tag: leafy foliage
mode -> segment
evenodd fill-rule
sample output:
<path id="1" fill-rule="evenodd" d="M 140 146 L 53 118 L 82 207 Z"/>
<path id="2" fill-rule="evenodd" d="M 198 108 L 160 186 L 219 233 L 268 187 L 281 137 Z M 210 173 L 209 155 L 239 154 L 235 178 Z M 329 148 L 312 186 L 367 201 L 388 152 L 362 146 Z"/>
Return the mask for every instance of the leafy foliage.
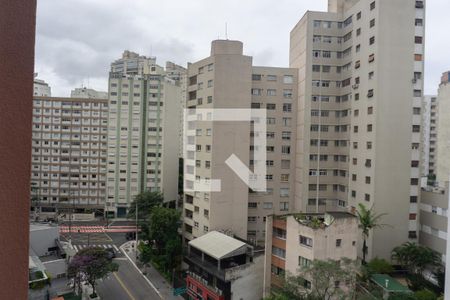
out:
<path id="1" fill-rule="evenodd" d="M 429 290 L 420 290 L 415 293 L 415 296 L 417 300 L 436 300 L 437 298 L 436 294 L 433 292 Z"/>
<path id="2" fill-rule="evenodd" d="M 182 247 L 180 237 L 178 231 L 180 224 L 180 213 L 174 209 L 162 207 L 154 207 L 149 217 L 148 234 L 146 243 L 140 244 L 141 257 L 141 261 L 147 263 L 151 261 L 155 263 L 165 271 L 171 270 L 177 267 L 181 263 Z"/>
<path id="3" fill-rule="evenodd" d="M 136 202 L 138 207 L 138 220 L 148 220 L 152 211 L 154 207 L 160 206 L 163 202 L 164 199 L 162 193 L 158 192 L 145 191 L 137 195 L 136 196 L 130 205 L 128 213 L 127 218 L 132 219 L 136 219 Z"/>
<path id="4" fill-rule="evenodd" d="M 357 214 L 359 222 L 359 227 L 362 229 L 363 245 L 362 251 L 363 253 L 362 263 L 365 264 L 366 262 L 366 257 L 368 248 L 367 245 L 367 240 L 369 236 L 371 230 L 385 226 L 386 225 L 380 223 L 381 218 L 387 214 L 384 213 L 380 214 L 376 214 L 373 210 L 373 208 L 367 209 L 366 206 L 360 203 L 359 205 L 359 209 L 357 210 Z"/>
<path id="5" fill-rule="evenodd" d="M 96 294 L 95 289 L 97 280 L 107 277 L 109 274 L 118 270 L 118 265 L 112 262 L 109 258 L 108 253 L 105 249 L 97 247 L 90 248 L 86 248 L 79 251 L 71 260 L 68 267 L 68 277 L 74 279 L 74 288 L 78 287 L 81 290 L 81 281 L 87 281 L 92 287 L 94 296 Z"/>
<path id="6" fill-rule="evenodd" d="M 373 274 L 389 274 L 393 272 L 394 270 L 392 266 L 387 260 L 376 257 L 375 257 L 367 264 L 367 268 L 370 273 Z"/>
<path id="7" fill-rule="evenodd" d="M 342 259 L 341 262 L 330 260 L 325 261 L 317 260 L 312 261 L 310 264 L 299 269 L 298 275 L 287 275 L 282 288 L 279 293 L 274 294 L 269 300 L 283 300 L 287 299 L 310 300 L 349 299 L 353 299 L 354 297 L 356 282 L 356 272 L 357 268 L 356 263 L 348 259 Z"/>

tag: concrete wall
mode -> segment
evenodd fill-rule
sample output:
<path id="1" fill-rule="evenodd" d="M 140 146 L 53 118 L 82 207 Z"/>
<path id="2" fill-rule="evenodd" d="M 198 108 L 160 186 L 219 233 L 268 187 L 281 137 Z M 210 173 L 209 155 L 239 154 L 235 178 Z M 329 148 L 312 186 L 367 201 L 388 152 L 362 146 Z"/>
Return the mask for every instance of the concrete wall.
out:
<path id="1" fill-rule="evenodd" d="M 30 230 L 30 246 L 36 254 L 38 256 L 43 256 L 48 255 L 48 247 L 56 247 L 55 239 L 59 239 L 59 232 L 58 225 L 54 227 L 48 227 L 43 229 L 35 230 Z"/>
<path id="2" fill-rule="evenodd" d="M 43 264 L 50 275 L 52 279 L 62 277 L 66 275 L 67 271 L 67 263 L 65 259 L 58 259 L 56 260 L 43 262 Z"/>
<path id="3" fill-rule="evenodd" d="M 233 275 L 236 279 L 233 280 L 231 284 L 231 300 L 258 300 L 262 299 L 263 295 L 263 289 L 264 259 L 265 255 L 257 255 L 251 264 L 245 268 L 239 268 L 239 272 L 235 272 Z"/>
<path id="4" fill-rule="evenodd" d="M 36 0 L 17 0 L 15 1 L 2 1 L 0 5 L 0 58 L 0 129 L 0 210 L 2 214 L 2 225 L 0 229 L 0 263 L 2 270 L 8 270 L 0 273 L 0 299 L 27 299 L 28 283 L 28 243 L 29 235 L 28 216 L 30 201 L 30 188 L 31 126 L 33 83 L 36 10 Z"/>

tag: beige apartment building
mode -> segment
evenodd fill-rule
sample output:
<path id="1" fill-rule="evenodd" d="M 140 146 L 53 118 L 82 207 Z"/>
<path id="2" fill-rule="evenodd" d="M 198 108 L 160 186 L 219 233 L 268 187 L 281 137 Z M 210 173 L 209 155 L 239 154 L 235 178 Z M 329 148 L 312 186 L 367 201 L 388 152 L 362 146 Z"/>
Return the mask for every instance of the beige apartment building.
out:
<path id="1" fill-rule="evenodd" d="M 297 109 L 297 134 L 295 192 L 296 209 L 307 212 L 319 212 L 341 209 L 355 209 L 359 203 L 374 208 L 377 213 L 387 213 L 382 222 L 391 226 L 385 229 L 373 231 L 370 236 L 368 256 L 389 258 L 392 248 L 406 241 L 417 241 L 418 220 L 409 216 L 418 213 L 421 137 L 421 102 L 423 92 L 425 1 L 400 0 L 396 1 L 364 0 L 329 0 L 328 12 L 307 12 L 291 32 L 290 53 L 290 66 L 299 70 L 299 93 Z"/>
<path id="2" fill-rule="evenodd" d="M 436 179 L 441 188 L 449 180 L 450 172 L 450 72 L 444 72 L 441 78 L 441 82 L 439 86 L 437 100 L 438 104 L 437 133 L 437 146 L 436 169 Z"/>
<path id="3" fill-rule="evenodd" d="M 31 179 L 32 195 L 36 200 L 31 204 L 43 212 L 60 212 L 75 208 L 79 213 L 86 210 L 103 211 L 105 203 L 106 191 L 106 164 L 108 103 L 107 99 L 71 98 L 45 97 L 34 97 L 33 104 L 32 151 Z"/>
<path id="4" fill-rule="evenodd" d="M 178 152 L 180 116 L 181 88 L 178 81 L 166 75 L 164 68 L 156 64 L 156 58 L 152 57 L 148 58 L 126 50 L 122 57 L 111 64 L 111 71 L 109 77 L 109 102 L 108 135 L 107 196 L 106 209 L 114 217 L 122 218 L 126 216 L 129 205 L 136 195 L 146 190 L 163 192 L 165 202 L 177 200 L 178 190 Z"/>
<path id="5" fill-rule="evenodd" d="M 270 214 L 291 211 L 294 206 L 293 199 L 295 154 L 295 118 L 297 90 L 297 78 L 295 69 L 252 66 L 252 57 L 243 55 L 243 45 L 240 41 L 224 40 L 214 40 L 211 46 L 211 55 L 204 59 L 188 65 L 187 107 L 190 115 L 195 115 L 195 109 L 265 109 L 267 114 L 266 131 L 267 138 L 265 147 L 266 161 L 257 160 L 254 153 L 262 146 L 254 144 L 255 137 L 261 133 L 254 131 L 250 121 L 212 121 L 216 114 L 212 110 L 201 120 L 186 122 L 185 162 L 184 225 L 183 231 L 186 242 L 213 230 L 225 232 L 256 243 L 264 240 L 265 217 Z M 252 191 L 225 162 L 232 154 L 236 155 L 251 171 L 259 164 L 267 165 L 267 188 L 265 192 Z M 220 191 L 195 190 L 196 184 L 210 187 L 212 180 L 220 180 Z M 238 116 L 239 111 L 231 113 Z"/>
<path id="6" fill-rule="evenodd" d="M 437 109 L 438 105 L 436 96 L 423 96 L 422 115 L 422 139 L 423 143 L 422 152 L 421 163 L 422 165 L 421 170 L 422 176 L 435 175 L 436 164 L 437 142 L 437 120 L 438 116 Z"/>
<path id="7" fill-rule="evenodd" d="M 448 215 L 449 193 L 449 181 L 445 182 L 445 187 L 429 187 L 422 189 L 421 193 L 420 214 L 420 228 L 419 243 L 436 251 L 442 256 L 442 262 L 446 262 L 447 237 L 448 239 L 447 230 Z"/>
<path id="8" fill-rule="evenodd" d="M 301 267 L 307 266 L 314 260 L 339 260 L 346 258 L 356 260 L 357 256 L 357 246 L 356 242 L 360 236 L 358 232 L 358 221 L 355 215 L 345 212 L 328 212 L 323 214 L 311 213 L 302 213 L 273 216 L 267 217 L 266 224 L 266 237 L 264 271 L 264 297 L 268 297 L 273 289 L 281 288 L 287 274 L 296 275 Z M 305 277 L 305 288 L 311 288 L 311 283 Z M 340 285 L 344 288 L 345 283 L 341 281 Z"/>
<path id="9" fill-rule="evenodd" d="M 75 88 L 75 89 L 71 91 L 71 97 L 74 98 L 82 98 L 101 99 L 106 99 L 108 98 L 108 94 L 107 92 L 97 91 L 93 89 L 84 87 L 80 87 L 82 88 Z"/>

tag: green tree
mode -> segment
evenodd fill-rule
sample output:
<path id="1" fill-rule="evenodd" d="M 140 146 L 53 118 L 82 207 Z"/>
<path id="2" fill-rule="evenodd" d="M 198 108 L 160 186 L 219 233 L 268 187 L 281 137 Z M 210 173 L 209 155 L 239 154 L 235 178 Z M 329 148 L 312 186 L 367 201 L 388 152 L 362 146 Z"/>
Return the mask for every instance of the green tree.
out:
<path id="1" fill-rule="evenodd" d="M 174 209 L 162 207 L 154 207 L 149 218 L 148 233 L 147 242 L 140 247 L 141 253 L 141 260 L 145 263 L 152 261 L 158 264 L 165 271 L 171 270 L 179 266 L 181 261 L 182 247 L 180 237 L 178 230 L 180 225 L 180 212 Z"/>
<path id="2" fill-rule="evenodd" d="M 441 265 L 440 255 L 435 251 L 427 247 L 409 242 L 403 244 L 394 248 L 391 253 L 392 259 L 408 271 L 407 281 L 410 288 L 414 290 L 418 290 L 430 287 L 430 284 L 423 275 L 426 268 L 434 269 Z"/>
<path id="3" fill-rule="evenodd" d="M 118 265 L 112 262 L 109 258 L 108 253 L 105 249 L 97 247 L 90 248 L 86 248 L 79 251 L 71 260 L 68 267 L 68 274 L 69 278 L 74 278 L 74 290 L 78 284 L 79 289 L 81 281 L 87 281 L 91 286 L 93 290 L 92 297 L 96 297 L 96 284 L 97 280 L 107 277 L 110 273 L 118 271 Z"/>
<path id="4" fill-rule="evenodd" d="M 132 219 L 136 219 L 136 202 L 138 209 L 138 220 L 148 220 L 153 208 L 161 205 L 164 199 L 162 193 L 158 192 L 145 191 L 137 195 L 136 195 L 131 204 L 128 213 L 127 218 Z"/>
<path id="5" fill-rule="evenodd" d="M 392 266 L 387 260 L 376 257 L 374 258 L 368 262 L 367 267 L 368 271 L 372 274 L 389 274 L 393 272 L 394 270 Z"/>
<path id="6" fill-rule="evenodd" d="M 415 296 L 417 300 L 436 300 L 437 298 L 436 294 L 433 292 L 429 290 L 421 290 L 416 292 L 415 291 Z"/>
<path id="7" fill-rule="evenodd" d="M 359 222 L 359 226 L 362 230 L 363 244 L 362 253 L 363 251 L 362 264 L 366 264 L 366 257 L 368 248 L 367 245 L 367 240 L 371 231 L 371 230 L 385 226 L 385 224 L 381 224 L 380 221 L 383 216 L 387 214 L 384 213 L 380 214 L 376 214 L 373 210 L 373 208 L 367 209 L 366 206 L 360 203 L 359 205 L 359 209 L 357 210 L 357 214 Z"/>
<path id="8" fill-rule="evenodd" d="M 331 260 L 324 261 L 318 260 L 314 260 L 307 265 L 300 268 L 297 275 L 287 275 L 284 281 L 283 286 L 279 292 L 274 294 L 270 300 L 282 300 L 286 299 L 293 300 L 314 300 L 345 299 L 355 299 L 356 276 L 357 266 L 355 262 L 348 259 L 343 258 L 340 262 Z M 346 289 L 340 289 L 344 284 Z"/>

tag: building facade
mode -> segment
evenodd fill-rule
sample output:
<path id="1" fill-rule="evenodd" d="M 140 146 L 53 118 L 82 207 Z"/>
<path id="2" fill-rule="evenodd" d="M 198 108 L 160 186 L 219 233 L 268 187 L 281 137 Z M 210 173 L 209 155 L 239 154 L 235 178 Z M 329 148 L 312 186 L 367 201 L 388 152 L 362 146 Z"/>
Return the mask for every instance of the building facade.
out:
<path id="1" fill-rule="evenodd" d="M 353 260 L 357 260 L 357 247 L 356 242 L 359 237 L 357 216 L 344 212 L 329 212 L 324 214 L 314 214 L 303 213 L 275 216 L 268 216 L 266 223 L 266 237 L 264 271 L 264 297 L 268 297 L 273 289 L 281 288 L 284 280 L 287 274 L 298 275 L 298 269 L 303 266 L 307 266 L 314 260 L 339 260 L 346 258 Z M 311 284 L 306 277 L 305 286 L 311 288 Z"/>
<path id="2" fill-rule="evenodd" d="M 288 211 L 294 207 L 292 200 L 293 191 L 295 135 L 295 119 L 297 84 L 296 70 L 287 68 L 256 67 L 252 66 L 252 57 L 243 55 L 243 45 L 240 41 L 222 40 L 214 40 L 211 47 L 211 56 L 199 61 L 188 65 L 187 107 L 195 117 L 195 109 L 212 109 L 200 120 L 187 122 L 185 148 L 184 187 L 184 236 L 187 242 L 213 230 L 227 231 L 243 239 L 256 243 L 264 240 L 264 216 L 282 211 Z M 266 147 L 266 161 L 255 160 L 254 153 L 260 145 L 254 145 L 255 135 L 249 120 L 241 121 L 212 121 L 215 116 L 215 109 L 234 109 L 233 115 L 240 114 L 236 110 L 251 110 L 265 109 L 267 133 Z M 253 192 L 225 162 L 233 153 L 242 163 L 252 171 L 258 163 L 267 165 L 267 192 Z M 196 184 L 210 187 L 211 180 L 220 180 L 220 191 L 195 190 Z"/>
<path id="3" fill-rule="evenodd" d="M 436 251 L 441 255 L 442 260 L 445 264 L 446 259 L 447 239 L 448 238 L 447 231 L 449 196 L 449 181 L 445 182 L 445 187 L 429 187 L 422 189 L 421 193 L 420 214 L 420 228 L 419 243 Z"/>
<path id="4" fill-rule="evenodd" d="M 188 299 L 197 300 L 207 299 L 214 300 L 238 300 L 242 299 L 251 300 L 257 300 L 262 299 L 263 291 L 262 285 L 263 281 L 264 249 L 255 249 L 250 245 L 242 241 L 216 231 L 212 231 L 199 238 L 193 240 L 188 243 L 188 253 L 184 259 L 188 267 L 186 280 Z"/>
<path id="5" fill-rule="evenodd" d="M 422 115 L 422 139 L 423 143 L 422 152 L 421 162 L 422 166 L 421 168 L 422 176 L 435 175 L 437 146 L 437 116 L 438 118 L 437 109 L 437 96 L 423 96 Z"/>
<path id="6" fill-rule="evenodd" d="M 43 80 L 37 78 L 38 74 L 36 73 L 34 73 L 33 93 L 33 96 L 41 96 L 50 97 L 51 95 L 51 88 L 48 83 L 47 83 Z"/>
<path id="7" fill-rule="evenodd" d="M 178 134 L 180 110 L 181 88 L 178 81 L 172 79 L 166 75 L 163 68 L 157 65 L 155 58 L 148 58 L 129 51 L 125 51 L 122 58 L 112 63 L 109 79 L 108 153 L 107 178 L 107 199 L 106 208 L 110 214 L 119 217 L 125 217 L 130 203 L 136 195 L 146 190 L 163 192 L 165 201 L 177 201 L 178 188 Z"/>
<path id="8" fill-rule="evenodd" d="M 444 187 L 445 182 L 449 181 L 450 169 L 450 77 L 449 72 L 444 72 L 441 78 L 441 82 L 439 86 L 437 100 L 438 104 L 437 133 L 437 145 L 436 170 L 436 180 L 440 186 Z"/>
<path id="9" fill-rule="evenodd" d="M 108 93 L 106 92 L 96 91 L 96 90 L 84 87 L 80 88 L 75 88 L 75 89 L 71 91 L 71 97 L 74 98 L 82 98 L 101 99 L 107 99 L 108 97 Z"/>
<path id="10" fill-rule="evenodd" d="M 106 197 L 106 166 L 108 103 L 107 99 L 89 99 L 46 97 L 34 97 L 33 104 L 32 143 L 31 173 L 32 205 L 43 212 L 63 212 L 76 208 L 79 213 L 88 210 L 96 210 L 103 211 Z"/>
<path id="11" fill-rule="evenodd" d="M 290 51 L 290 66 L 299 70 L 299 91 L 297 112 L 297 133 L 295 202 L 299 211 L 317 212 L 341 209 L 356 209 L 359 203 L 374 208 L 377 213 L 389 213 L 383 219 L 383 223 L 389 224 L 389 235 L 383 230 L 374 230 L 369 241 L 369 257 L 377 256 L 389 259 L 392 248 L 406 241 L 417 241 L 418 220 L 409 218 L 410 214 L 417 214 L 419 193 L 421 125 L 421 103 L 423 94 L 425 1 L 330 0 L 328 12 L 307 12 L 291 32 Z M 397 15 L 400 9 L 403 15 Z"/>

